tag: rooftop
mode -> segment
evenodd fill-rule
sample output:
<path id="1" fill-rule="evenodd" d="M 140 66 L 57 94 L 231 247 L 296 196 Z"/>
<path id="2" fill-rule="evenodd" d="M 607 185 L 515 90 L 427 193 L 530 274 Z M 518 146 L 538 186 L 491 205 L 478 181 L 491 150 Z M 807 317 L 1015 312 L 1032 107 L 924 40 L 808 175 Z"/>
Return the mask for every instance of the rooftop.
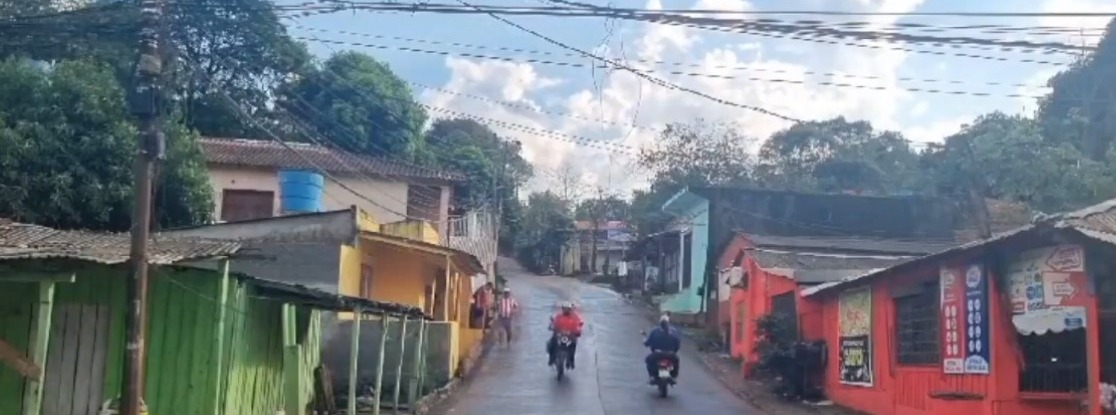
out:
<path id="1" fill-rule="evenodd" d="M 273 141 L 230 138 L 205 137 L 199 140 L 208 163 L 242 166 L 315 170 L 323 169 L 331 173 L 376 175 L 389 177 L 449 181 L 458 181 L 466 179 L 460 174 L 400 163 L 382 158 L 364 156 L 320 145 L 294 142 L 280 143 Z"/>
<path id="2" fill-rule="evenodd" d="M 120 264 L 128 261 L 130 254 L 130 234 L 83 231 L 64 231 L 41 226 L 0 220 L 0 260 L 48 258 L 65 259 L 75 259 L 106 264 Z M 183 261 L 233 255 L 241 248 L 239 243 L 227 241 L 218 241 L 196 238 L 172 238 L 159 236 L 152 238 L 148 253 L 151 264 L 167 265 Z"/>
<path id="3" fill-rule="evenodd" d="M 802 291 L 802 296 L 809 296 L 825 291 L 874 278 L 884 277 L 899 269 L 925 263 L 1017 237 L 1045 229 L 1058 229 L 1073 230 L 1084 236 L 1100 242 L 1116 245 L 1116 198 L 1072 212 L 1036 217 L 1032 223 L 1009 231 L 996 234 L 991 237 L 970 242 L 932 254 L 911 259 L 885 268 L 823 284 Z"/>

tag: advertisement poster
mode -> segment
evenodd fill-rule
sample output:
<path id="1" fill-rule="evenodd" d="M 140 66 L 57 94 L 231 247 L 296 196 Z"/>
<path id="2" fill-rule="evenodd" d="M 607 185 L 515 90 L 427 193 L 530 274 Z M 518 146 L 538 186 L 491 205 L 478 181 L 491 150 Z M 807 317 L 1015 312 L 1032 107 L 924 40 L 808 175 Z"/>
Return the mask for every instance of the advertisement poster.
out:
<path id="1" fill-rule="evenodd" d="M 873 376 L 871 338 L 871 326 L 872 296 L 869 288 L 843 292 L 839 299 L 839 326 L 840 330 L 839 347 L 839 360 L 840 380 L 843 384 L 869 386 L 873 385 Z"/>
<path id="2" fill-rule="evenodd" d="M 1007 272 L 1013 324 L 1021 334 L 1041 334 L 1085 327 L 1085 306 L 1088 299 L 1085 293 L 1089 283 L 1085 273 L 1084 250 L 1078 245 L 1061 245 L 1053 247 L 1025 251 L 1011 262 Z"/>
<path id="3" fill-rule="evenodd" d="M 990 370 L 990 331 L 988 303 L 989 299 L 988 282 L 982 267 L 977 264 L 964 267 L 942 268 L 940 285 L 941 289 L 941 329 L 943 345 L 943 371 L 948 374 L 988 374 Z"/>

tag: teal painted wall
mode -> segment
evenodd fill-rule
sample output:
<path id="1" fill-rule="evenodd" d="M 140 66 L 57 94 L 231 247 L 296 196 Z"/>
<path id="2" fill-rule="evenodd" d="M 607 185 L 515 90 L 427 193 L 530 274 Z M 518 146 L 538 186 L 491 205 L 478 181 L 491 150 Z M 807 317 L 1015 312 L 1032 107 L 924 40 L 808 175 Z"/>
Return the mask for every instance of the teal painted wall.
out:
<path id="1" fill-rule="evenodd" d="M 692 236 L 690 250 L 690 260 L 691 284 L 679 293 L 669 296 L 660 306 L 661 311 L 668 311 L 672 313 L 690 314 L 699 313 L 702 309 L 702 296 L 698 289 L 704 285 L 709 246 L 709 202 L 705 199 L 701 199 L 685 210 L 684 216 L 689 219 Z"/>
<path id="2" fill-rule="evenodd" d="M 177 268 L 153 268 L 149 295 L 148 348 L 145 399 L 152 414 L 212 415 L 214 406 L 220 398 L 222 414 L 231 415 L 272 415 L 283 406 L 283 351 L 281 303 L 257 297 L 251 285 L 232 279 L 230 286 L 226 315 L 225 349 L 219 354 L 215 351 L 219 296 L 219 278 L 215 272 Z M 66 263 L 77 271 L 76 282 L 57 285 L 55 304 L 104 304 L 110 306 L 112 318 L 108 328 L 109 350 L 106 360 L 104 399 L 119 395 L 124 347 L 123 339 L 124 291 L 128 269 L 83 263 Z M 24 283 L 0 283 L 0 337 L 25 350 L 30 326 L 32 299 L 37 298 L 37 285 Z M 299 308 L 300 369 L 303 401 L 308 403 L 313 394 L 313 373 L 320 355 L 320 312 Z M 22 403 L 5 397 L 22 396 L 23 382 L 10 369 L 0 366 L 0 402 L 0 414 L 18 414 Z M 217 356 L 224 360 L 225 375 L 218 393 Z"/>

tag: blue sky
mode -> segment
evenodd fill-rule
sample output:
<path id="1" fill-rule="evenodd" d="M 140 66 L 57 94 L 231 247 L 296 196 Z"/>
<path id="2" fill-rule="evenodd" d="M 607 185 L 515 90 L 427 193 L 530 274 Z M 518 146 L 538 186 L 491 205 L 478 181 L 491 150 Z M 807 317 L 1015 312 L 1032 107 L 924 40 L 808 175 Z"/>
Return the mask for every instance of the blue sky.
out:
<path id="1" fill-rule="evenodd" d="M 495 130 L 524 142 L 526 155 L 541 170 L 535 188 L 555 187 L 554 176 L 574 176 L 584 184 L 623 194 L 646 183 L 646 177 L 631 166 L 630 150 L 654 142 L 657 129 L 668 123 L 696 119 L 739 122 L 745 134 L 759 142 L 789 123 L 772 117 L 648 84 L 626 72 L 528 63 L 531 58 L 588 64 L 587 58 L 561 56 L 568 52 L 483 15 L 384 14 L 350 12 L 297 19 L 290 25 L 292 35 L 309 39 L 312 52 L 321 57 L 346 48 L 366 52 L 389 64 L 402 79 L 450 91 L 444 92 L 414 86 L 416 97 L 435 108 L 434 117 L 463 114 L 484 118 Z M 508 19 L 568 44 L 610 56 L 675 83 L 742 104 L 761 107 L 800 119 L 820 119 L 838 116 L 869 120 L 879 128 L 898 130 L 914 141 L 938 141 L 978 115 L 997 110 L 1014 113 L 1034 111 L 1033 99 L 1006 96 L 1011 94 L 1040 95 L 1046 78 L 1060 69 L 1058 65 L 1017 62 L 1027 58 L 1067 63 L 1069 57 L 975 49 L 950 49 L 921 45 L 857 42 L 870 48 L 705 31 L 634 22 L 517 16 Z M 741 10 L 922 11 L 1116 12 L 1116 0 L 987 0 L 983 1 L 931 0 L 614 0 L 610 3 L 592 0 L 596 4 L 644 8 Z M 1106 22 L 1103 18 L 1010 18 L 842 17 L 887 26 L 897 21 L 939 25 L 989 24 L 1072 27 L 1096 33 Z M 510 62 L 321 43 L 314 39 L 502 56 L 517 60 Z M 385 36 L 539 51 L 557 56 L 403 41 Z M 894 48 L 988 56 L 1006 61 L 915 53 Z M 544 5 L 542 0 L 485 0 L 477 3 L 528 6 Z M 1096 42 L 1096 36 L 1079 36 L 1041 37 L 1041 41 Z M 990 93 L 990 97 L 928 93 L 911 88 Z M 581 140 L 604 140 L 612 151 L 570 142 Z M 668 74 L 670 70 L 723 76 L 716 78 Z M 834 86 L 823 83 L 855 84 L 875 89 Z M 663 66 L 638 60 L 682 63 Z M 524 133 L 524 127 L 549 133 Z M 989 37 L 994 35 L 966 32 L 960 34 Z"/>

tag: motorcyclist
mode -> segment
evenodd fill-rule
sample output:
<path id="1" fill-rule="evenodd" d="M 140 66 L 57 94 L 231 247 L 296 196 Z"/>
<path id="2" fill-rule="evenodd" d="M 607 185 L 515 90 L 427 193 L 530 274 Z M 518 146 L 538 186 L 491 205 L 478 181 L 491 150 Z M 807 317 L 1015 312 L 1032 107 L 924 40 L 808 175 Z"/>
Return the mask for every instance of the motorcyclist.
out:
<path id="1" fill-rule="evenodd" d="M 555 365 L 555 350 L 557 346 L 557 334 L 562 333 L 569 335 L 571 337 L 570 352 L 570 368 L 574 368 L 574 358 L 576 354 L 577 339 L 581 336 L 583 322 L 578 314 L 574 310 L 573 304 L 568 302 L 562 302 L 560 305 L 561 311 L 557 314 L 551 317 L 550 328 L 552 335 L 547 343 L 548 365 Z"/>
<path id="2" fill-rule="evenodd" d="M 653 384 L 657 378 L 657 363 L 663 359 L 667 359 L 672 363 L 673 369 L 671 373 L 671 377 L 677 379 L 679 372 L 679 359 L 677 354 L 681 346 L 681 342 L 675 329 L 671 327 L 668 315 L 665 314 L 660 317 L 659 325 L 649 333 L 644 343 L 645 346 L 651 349 L 651 353 L 646 357 L 645 361 L 647 372 Z"/>

